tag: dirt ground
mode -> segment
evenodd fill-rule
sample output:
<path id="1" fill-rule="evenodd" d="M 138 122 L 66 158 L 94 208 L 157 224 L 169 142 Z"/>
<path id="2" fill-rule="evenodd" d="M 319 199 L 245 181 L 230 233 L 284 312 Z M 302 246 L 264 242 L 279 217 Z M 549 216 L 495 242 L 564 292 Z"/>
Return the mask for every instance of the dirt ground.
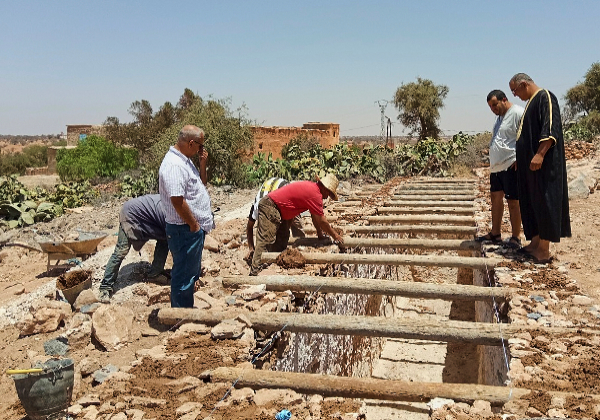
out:
<path id="1" fill-rule="evenodd" d="M 73 402 L 85 395 L 97 395 L 104 405 L 104 414 L 126 407 L 142 408 L 147 418 L 176 419 L 175 409 L 185 402 L 201 402 L 203 406 L 197 418 L 230 419 L 273 419 L 280 409 L 293 408 L 295 419 L 341 418 L 346 413 L 357 413 L 360 404 L 351 400 L 327 399 L 321 402 L 317 414 L 313 405 L 291 399 L 284 403 L 270 403 L 260 407 L 240 395 L 225 405 L 221 400 L 229 390 L 227 386 L 203 382 L 173 385 L 175 380 L 191 376 L 198 377 L 206 370 L 219 366 L 233 367 L 248 362 L 248 355 L 255 355 L 269 340 L 268 336 L 247 340 L 222 340 L 216 344 L 205 331 L 191 330 L 185 333 L 174 333 L 156 320 L 156 307 L 168 307 L 167 303 L 148 306 L 143 295 L 148 289 L 137 263 L 132 269 L 133 281 L 140 282 L 120 304 L 133 310 L 138 338 L 117 351 L 107 352 L 97 343 L 92 342 L 80 348 L 72 348 L 68 356 L 78 363 L 85 359 L 97 361 L 99 366 L 113 365 L 119 367 L 126 378 L 99 385 L 90 376 L 77 378 Z M 124 200 L 110 200 L 96 203 L 88 208 L 78 209 L 50 222 L 8 232 L 8 244 L 19 244 L 27 246 L 3 246 L 0 253 L 0 308 L 40 289 L 66 271 L 64 266 L 55 266 L 48 273 L 46 255 L 36 250 L 36 239 L 54 237 L 65 239 L 80 231 L 103 231 L 107 236 L 97 249 L 107 259 L 116 241 L 118 214 Z M 225 293 L 220 285 L 221 276 L 231 274 L 247 274 L 248 270 L 243 260 L 246 251 L 243 243 L 248 206 L 255 196 L 255 190 L 227 190 L 211 188 L 210 192 L 214 208 L 219 208 L 216 214 L 222 216 L 214 236 L 221 245 L 219 253 L 205 253 L 207 273 L 203 279 L 203 287 L 210 296 L 221 299 Z M 600 190 L 586 198 L 570 201 L 573 235 L 550 248 L 560 264 L 567 264 L 569 277 L 575 279 L 585 294 L 594 299 L 600 299 L 600 236 L 597 232 L 600 225 Z M 44 343 L 65 331 L 64 325 L 56 332 L 19 338 L 19 332 L 13 325 L 0 328 L 0 365 L 3 370 L 30 367 L 33 361 L 45 354 Z M 0 378 L 0 419 L 27 419 L 18 399 L 12 378 L 4 374 Z M 245 303 L 244 309 L 257 310 L 260 306 L 276 302 L 284 296 L 278 294 L 255 303 Z M 165 356 L 144 359 L 145 351 L 162 346 Z M 95 265 L 94 286 L 96 290 L 104 268 L 100 261 Z M 147 398 L 164 401 L 156 404 L 131 399 L 132 397 Z M 152 243 L 143 248 L 144 256 L 152 255 Z M 268 357 L 261 357 L 260 364 L 273 362 Z M 504 222 L 503 231 L 509 232 L 508 224 Z M 29 306 L 23 305 L 20 310 L 26 312 Z M 272 266 L 269 271 L 282 272 Z"/>

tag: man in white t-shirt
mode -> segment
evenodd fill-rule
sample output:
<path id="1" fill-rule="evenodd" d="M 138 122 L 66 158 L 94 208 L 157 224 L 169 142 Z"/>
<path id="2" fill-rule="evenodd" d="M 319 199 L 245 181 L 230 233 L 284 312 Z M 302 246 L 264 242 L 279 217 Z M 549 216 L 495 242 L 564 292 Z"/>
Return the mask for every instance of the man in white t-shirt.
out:
<path id="1" fill-rule="evenodd" d="M 490 171 L 490 181 L 492 228 L 490 232 L 477 239 L 481 241 L 489 241 L 496 243 L 502 243 L 501 228 L 504 209 L 503 197 L 507 200 L 512 231 L 512 235 L 508 241 L 508 245 L 520 249 L 521 219 L 518 197 L 518 186 L 516 166 L 516 140 L 519 123 L 524 111 L 522 107 L 512 104 L 501 90 L 492 90 L 487 97 L 487 102 L 492 112 L 498 116 L 494 125 L 489 149 Z"/>

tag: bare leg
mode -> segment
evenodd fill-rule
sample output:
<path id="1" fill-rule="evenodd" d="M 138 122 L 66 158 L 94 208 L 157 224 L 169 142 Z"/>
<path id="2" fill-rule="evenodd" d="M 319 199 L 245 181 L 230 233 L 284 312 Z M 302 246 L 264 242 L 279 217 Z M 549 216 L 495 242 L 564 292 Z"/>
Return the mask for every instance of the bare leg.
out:
<path id="1" fill-rule="evenodd" d="M 492 229 L 491 231 L 492 235 L 501 235 L 501 230 L 502 220 L 504 208 L 504 204 L 503 200 L 504 196 L 504 191 L 496 191 L 491 193 L 491 205 L 492 225 Z"/>
<path id="2" fill-rule="evenodd" d="M 527 252 L 533 255 L 534 251 L 535 253 L 538 247 L 539 247 L 540 241 L 539 235 L 537 235 L 533 237 L 531 241 L 528 245 L 524 247 Z"/>
<path id="3" fill-rule="evenodd" d="M 521 225 L 522 223 L 520 211 L 519 204 L 518 200 L 507 200 L 509 211 L 512 232 L 512 236 L 519 239 L 521 232 Z"/>
<path id="4" fill-rule="evenodd" d="M 545 260 L 550 258 L 550 250 L 549 252 L 550 241 L 541 239 L 537 235 L 531 242 L 537 238 L 537 244 L 536 248 L 531 251 L 530 250 L 530 254 L 538 260 Z"/>

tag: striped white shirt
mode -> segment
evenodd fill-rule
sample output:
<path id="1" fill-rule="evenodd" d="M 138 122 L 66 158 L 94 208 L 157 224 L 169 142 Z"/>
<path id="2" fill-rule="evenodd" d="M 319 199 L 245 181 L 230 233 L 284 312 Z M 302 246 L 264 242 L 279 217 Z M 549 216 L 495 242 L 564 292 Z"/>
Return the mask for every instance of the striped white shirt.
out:
<path id="1" fill-rule="evenodd" d="M 183 197 L 201 228 L 208 233 L 214 228 L 214 221 L 211 209 L 211 203 L 209 195 L 201 179 L 198 171 L 190 159 L 173 147 L 170 147 L 161 164 L 159 171 L 159 191 L 165 212 L 166 219 L 166 223 L 179 225 L 186 224 L 176 211 L 171 201 L 170 197 Z"/>
<path id="2" fill-rule="evenodd" d="M 264 182 L 258 192 L 255 199 L 251 212 L 251 217 L 255 222 L 258 218 L 258 205 L 260 201 L 263 197 L 269 193 L 278 189 L 290 183 L 288 181 L 282 178 L 273 177 Z"/>

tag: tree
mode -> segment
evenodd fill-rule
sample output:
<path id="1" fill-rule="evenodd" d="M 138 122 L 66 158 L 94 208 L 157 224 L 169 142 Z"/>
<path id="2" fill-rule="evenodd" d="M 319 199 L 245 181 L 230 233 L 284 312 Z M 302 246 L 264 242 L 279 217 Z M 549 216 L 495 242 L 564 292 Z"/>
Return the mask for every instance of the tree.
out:
<path id="1" fill-rule="evenodd" d="M 579 123 L 596 132 L 600 131 L 600 62 L 595 62 L 586 73 L 584 81 L 576 85 L 567 91 L 565 96 L 566 104 L 566 113 L 576 116 L 582 113 Z"/>
<path id="2" fill-rule="evenodd" d="M 431 80 L 417 78 L 417 82 L 403 84 L 397 89 L 394 99 L 394 104 L 399 112 L 398 119 L 403 125 L 411 130 L 410 134 L 418 133 L 420 140 L 429 137 L 436 138 L 440 135 L 440 130 L 437 124 L 440 116 L 439 111 L 444 106 L 443 101 L 448 94 L 449 88 L 443 85 L 435 85 Z"/>

